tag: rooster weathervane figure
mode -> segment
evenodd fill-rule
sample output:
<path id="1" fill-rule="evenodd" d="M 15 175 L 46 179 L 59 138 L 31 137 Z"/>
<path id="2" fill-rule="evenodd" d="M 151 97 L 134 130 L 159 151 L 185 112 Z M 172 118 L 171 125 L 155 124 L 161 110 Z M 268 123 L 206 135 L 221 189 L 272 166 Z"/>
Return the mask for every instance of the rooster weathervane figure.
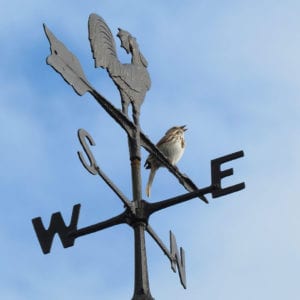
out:
<path id="1" fill-rule="evenodd" d="M 133 110 L 133 118 L 136 125 L 138 123 L 140 112 L 140 108 L 144 100 L 146 93 L 150 88 L 151 84 L 151 80 L 147 70 L 148 62 L 140 51 L 136 39 L 128 32 L 119 28 L 119 31 L 117 35 L 121 41 L 121 46 L 125 49 L 128 54 L 131 53 L 131 64 L 122 64 L 117 57 L 115 42 L 111 32 L 105 21 L 99 16 L 95 14 L 90 14 L 88 25 L 89 31 L 89 37 L 95 63 L 95 67 L 100 67 L 105 68 L 118 88 L 120 92 L 122 104 L 122 112 L 126 115 L 128 115 L 128 108 L 129 104 L 132 104 Z"/>

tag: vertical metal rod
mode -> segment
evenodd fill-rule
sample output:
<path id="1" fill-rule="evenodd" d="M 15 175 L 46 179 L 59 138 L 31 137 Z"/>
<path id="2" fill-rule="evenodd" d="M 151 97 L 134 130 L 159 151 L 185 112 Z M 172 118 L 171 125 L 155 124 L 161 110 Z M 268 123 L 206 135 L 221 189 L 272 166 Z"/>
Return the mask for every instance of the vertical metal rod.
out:
<path id="1" fill-rule="evenodd" d="M 134 228 L 135 246 L 135 273 L 134 294 L 132 300 L 155 300 L 151 295 L 149 285 L 148 273 L 147 264 L 146 250 L 145 241 L 145 223 L 136 223 Z"/>
<path id="2" fill-rule="evenodd" d="M 141 173 L 141 165 L 140 142 L 140 128 L 138 122 L 138 118 L 136 118 L 136 125 L 135 138 L 133 139 L 129 137 L 128 140 L 129 144 L 131 165 L 132 185 L 133 199 L 136 208 L 136 212 L 137 220 L 133 225 L 134 233 L 135 265 L 134 294 L 131 300 L 154 300 L 150 293 L 148 273 L 146 250 L 145 239 L 145 231 L 146 227 L 145 220 L 143 220 L 143 215 L 144 215 L 142 206 Z"/>

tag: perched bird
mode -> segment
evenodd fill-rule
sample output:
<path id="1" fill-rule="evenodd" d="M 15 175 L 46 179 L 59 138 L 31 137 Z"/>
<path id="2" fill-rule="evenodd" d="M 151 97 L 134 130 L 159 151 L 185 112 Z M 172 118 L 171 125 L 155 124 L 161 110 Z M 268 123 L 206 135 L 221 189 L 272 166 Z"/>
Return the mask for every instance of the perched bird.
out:
<path id="1" fill-rule="evenodd" d="M 156 145 L 159 150 L 163 153 L 173 166 L 175 166 L 182 156 L 185 148 L 185 144 L 184 133 L 187 129 L 185 124 L 184 126 L 175 126 L 169 129 L 162 138 Z M 158 168 L 162 166 L 162 165 L 151 153 L 147 159 L 144 165 L 145 169 L 150 169 L 150 172 L 146 188 L 146 193 L 148 197 L 150 196 L 152 183 L 156 172 Z"/>

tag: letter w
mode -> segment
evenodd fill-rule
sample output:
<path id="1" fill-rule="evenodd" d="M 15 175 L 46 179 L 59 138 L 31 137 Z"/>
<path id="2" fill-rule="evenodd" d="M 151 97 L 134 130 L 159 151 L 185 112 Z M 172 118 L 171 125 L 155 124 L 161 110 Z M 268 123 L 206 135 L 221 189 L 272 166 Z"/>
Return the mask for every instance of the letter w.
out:
<path id="1" fill-rule="evenodd" d="M 57 232 L 62 243 L 64 248 L 70 247 L 74 245 L 75 237 L 70 236 L 70 233 L 77 230 L 77 225 L 79 216 L 80 208 L 80 204 L 78 204 L 73 206 L 72 214 L 71 219 L 69 226 L 66 226 L 64 221 L 60 212 L 53 213 L 51 217 L 50 224 L 47 230 L 45 228 L 42 222 L 41 216 L 33 219 L 32 218 L 32 222 L 41 247 L 44 254 L 46 254 L 50 252 L 54 236 Z"/>

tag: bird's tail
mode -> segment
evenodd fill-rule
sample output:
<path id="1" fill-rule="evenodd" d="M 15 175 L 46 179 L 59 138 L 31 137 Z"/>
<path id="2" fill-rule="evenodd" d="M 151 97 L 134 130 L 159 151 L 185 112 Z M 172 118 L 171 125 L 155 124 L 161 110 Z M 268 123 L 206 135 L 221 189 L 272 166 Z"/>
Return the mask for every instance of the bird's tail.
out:
<path id="1" fill-rule="evenodd" d="M 150 197 L 151 192 L 151 188 L 152 184 L 156 171 L 156 169 L 152 168 L 151 169 L 148 180 L 146 188 L 146 193 L 147 197 Z"/>

